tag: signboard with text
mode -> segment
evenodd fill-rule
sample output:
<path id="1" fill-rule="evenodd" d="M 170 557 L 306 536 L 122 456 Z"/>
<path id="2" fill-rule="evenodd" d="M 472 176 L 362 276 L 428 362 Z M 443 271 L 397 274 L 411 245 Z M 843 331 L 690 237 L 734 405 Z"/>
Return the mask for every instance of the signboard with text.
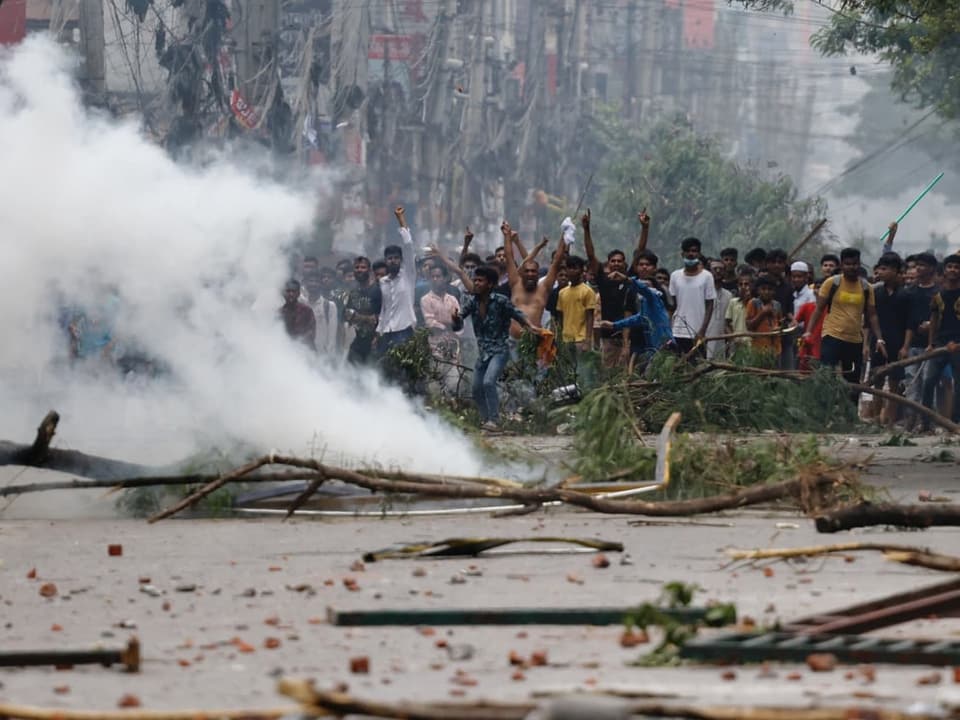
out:
<path id="1" fill-rule="evenodd" d="M 20 42 L 26 35 L 26 0 L 0 0 L 0 45 L 14 44 Z"/>

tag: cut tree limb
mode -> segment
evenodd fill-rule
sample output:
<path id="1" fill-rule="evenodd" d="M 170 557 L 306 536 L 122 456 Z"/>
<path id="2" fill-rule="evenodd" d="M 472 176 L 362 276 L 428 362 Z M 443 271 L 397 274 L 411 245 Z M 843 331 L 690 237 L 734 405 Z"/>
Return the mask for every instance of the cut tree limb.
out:
<path id="1" fill-rule="evenodd" d="M 960 352 L 960 344 L 955 343 L 951 343 L 946 346 L 935 349 L 906 359 L 893 362 L 874 368 L 867 381 L 871 382 L 890 373 L 893 370 L 924 362 L 924 361 L 944 355 L 948 355 L 956 352 Z"/>
<path id="2" fill-rule="evenodd" d="M 912 528 L 925 528 L 935 526 L 960 526 L 960 505 L 952 504 L 901 505 L 893 504 L 876 504 L 868 502 L 864 502 L 821 514 L 815 520 L 817 532 L 830 533 L 862 527 L 885 525 Z"/>
<path id="3" fill-rule="evenodd" d="M 195 504 L 205 497 L 228 483 L 239 479 L 268 464 L 273 464 L 275 457 L 271 454 L 260 458 L 230 472 L 208 483 L 193 493 L 172 506 L 149 518 L 147 522 L 152 523 L 170 516 Z"/>
<path id="4" fill-rule="evenodd" d="M 218 709 L 152 710 L 139 709 L 123 710 L 77 710 L 60 707 L 52 708 L 0 703 L 0 717 L 12 720 L 200 720 L 208 719 L 237 720 L 250 720 L 254 718 L 269 720 L 287 717 L 297 717 L 303 708 L 296 706 L 256 709 Z"/>
<path id="5" fill-rule="evenodd" d="M 960 426 L 947 418 L 919 403 L 892 392 L 879 389 L 864 384 L 850 383 L 849 387 L 860 392 L 870 394 L 887 399 L 904 406 L 928 418 L 934 423 L 955 434 L 960 434 Z"/>
<path id="6" fill-rule="evenodd" d="M 308 500 L 312 497 L 326 480 L 326 476 L 321 473 L 319 476 L 313 479 L 302 493 L 296 497 L 289 507 L 284 520 L 288 519 Z"/>
<path id="7" fill-rule="evenodd" d="M 469 483 L 443 484 L 421 482 L 413 474 L 406 480 L 388 480 L 367 475 L 348 469 L 324 465 L 317 460 L 269 454 L 210 483 L 183 500 L 150 518 L 150 523 L 169 517 L 189 507 L 228 482 L 240 479 L 257 468 L 270 464 L 284 465 L 317 471 L 330 479 L 340 480 L 376 492 L 423 495 L 441 498 L 472 499 L 509 499 L 522 504 L 560 502 L 601 513 L 659 516 L 683 516 L 727 510 L 790 498 L 796 499 L 809 511 L 819 506 L 818 497 L 847 482 L 841 473 L 823 468 L 810 476 L 778 483 L 751 487 L 735 493 L 688 500 L 649 502 L 638 500 L 595 497 L 583 492 L 560 488 L 512 488 Z"/>
<path id="8" fill-rule="evenodd" d="M 787 559 L 799 557 L 811 557 L 837 553 L 845 553 L 861 551 L 882 551 L 886 560 L 942 571 L 960 572 L 960 557 L 949 556 L 931 552 L 930 549 L 881 543 L 865 543 L 853 542 L 830 545 L 780 549 L 739 550 L 733 549 L 727 550 L 726 554 L 735 560 Z"/>
<path id="9" fill-rule="evenodd" d="M 885 552 L 885 557 L 889 560 L 901 563 L 935 570 L 953 572 L 960 572 L 960 557 L 948 556 L 939 554 L 908 551 L 891 551 Z"/>

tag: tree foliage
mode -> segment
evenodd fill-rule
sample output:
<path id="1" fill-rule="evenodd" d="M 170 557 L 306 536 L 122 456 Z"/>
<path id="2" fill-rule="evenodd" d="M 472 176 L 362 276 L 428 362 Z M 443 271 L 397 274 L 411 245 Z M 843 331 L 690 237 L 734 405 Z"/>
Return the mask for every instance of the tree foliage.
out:
<path id="1" fill-rule="evenodd" d="M 833 10 L 829 25 L 816 33 L 812 41 L 813 46 L 825 55 L 842 55 L 850 53 L 876 54 L 893 69 L 891 87 L 903 100 L 924 108 L 930 108 L 945 118 L 956 118 L 960 113 L 960 75 L 955 71 L 960 64 L 960 4 L 943 0 L 836 0 L 832 7 L 819 3 Z M 749 8 L 793 12 L 794 0 L 730 0 Z"/>
<path id="2" fill-rule="evenodd" d="M 744 250 L 755 247 L 791 249 L 825 212 L 825 203 L 818 199 L 801 199 L 792 180 L 784 175 L 771 179 L 754 166 L 742 166 L 730 157 L 720 139 L 699 135 L 682 116 L 645 128 L 629 128 L 611 114 L 598 116 L 594 131 L 607 151 L 605 165 L 598 174 L 599 196 L 594 208 L 595 235 L 602 246 L 630 246 L 638 233 L 637 214 L 644 206 L 653 219 L 650 247 L 663 255 L 669 268 L 683 238 L 691 235 L 702 239 L 705 253 L 716 255 L 722 247 L 731 246 Z"/>

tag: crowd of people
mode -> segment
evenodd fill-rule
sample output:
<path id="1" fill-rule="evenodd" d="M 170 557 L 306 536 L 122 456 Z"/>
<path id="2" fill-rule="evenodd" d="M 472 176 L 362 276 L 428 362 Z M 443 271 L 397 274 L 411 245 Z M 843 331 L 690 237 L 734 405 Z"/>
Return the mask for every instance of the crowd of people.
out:
<path id="1" fill-rule="evenodd" d="M 834 368 L 853 384 L 863 382 L 867 371 L 960 341 L 960 257 L 951 254 L 941 262 L 928 251 L 903 258 L 891 249 L 897 230 L 895 223 L 871 278 L 854 247 L 821 257 L 818 269 L 780 249 L 752 249 L 741 260 L 737 248 L 725 248 L 716 259 L 704 256 L 701 240 L 689 236 L 680 243 L 682 267 L 671 271 L 661 267 L 659 257 L 648 248 L 650 217 L 641 211 L 637 243 L 629 252 L 617 249 L 598 259 L 592 235 L 590 210 L 580 218 L 584 254 L 576 254 L 572 223 L 565 223 L 564 236 L 544 265 L 538 259 L 549 241 L 545 238 L 528 252 L 508 222 L 501 225 L 503 244 L 484 259 L 472 251 L 473 234 L 467 229 L 459 257 L 450 257 L 429 246 L 418 255 L 402 208 L 396 208 L 401 244 L 386 247 L 381 261 L 359 257 L 334 269 L 319 267 L 313 257 L 303 260 L 302 282 L 289 282 L 280 314 L 290 336 L 319 352 L 342 352 L 352 364 L 376 363 L 395 347 L 409 341 L 418 327 L 427 330 L 431 351 L 440 358 L 473 370 L 472 395 L 484 429 L 495 429 L 500 421 L 498 382 L 525 332 L 537 335 L 538 359 L 548 365 L 560 345 L 579 353 L 599 351 L 602 366 L 637 371 L 657 351 L 675 352 L 689 362 L 747 356 L 754 364 L 807 373 L 818 367 Z M 956 419 L 960 353 L 944 353 L 919 363 L 893 369 L 876 383 Z M 920 432 L 929 429 L 929 417 L 900 412 L 896 403 L 868 405 L 863 415 Z"/>
<path id="2" fill-rule="evenodd" d="M 673 352 L 689 363 L 730 360 L 806 374 L 820 367 L 835 368 L 849 383 L 858 384 L 883 365 L 894 366 L 874 383 L 956 421 L 960 412 L 960 352 L 951 352 L 960 342 L 960 256 L 953 254 L 940 261 L 929 251 L 902 257 L 892 249 L 898 226 L 893 225 L 871 277 L 854 247 L 821 257 L 818 269 L 780 249 L 752 249 L 741 259 L 737 248 L 724 248 L 716 259 L 704 256 L 701 240 L 690 236 L 680 242 L 681 267 L 670 272 L 648 246 L 651 219 L 644 211 L 638 214 L 639 234 L 630 250 L 615 249 L 598 259 L 592 235 L 590 209 L 580 218 L 583 252 L 579 252 L 573 221 L 564 221 L 562 238 L 542 265 L 539 258 L 549 244 L 546 237 L 528 251 L 507 221 L 501 225 L 503 243 L 485 258 L 474 252 L 473 235 L 467 228 L 459 254 L 448 255 L 431 246 L 417 249 L 402 206 L 395 209 L 400 242 L 384 248 L 383 257 L 374 261 L 362 256 L 323 268 L 315 257 L 303 257 L 296 278 L 286 282 L 278 317 L 290 338 L 310 352 L 355 365 L 386 366 L 388 355 L 412 342 L 418 329 L 426 335 L 430 354 L 447 366 L 472 375 L 472 397 L 483 428 L 493 430 L 501 424 L 500 380 L 525 335 L 533 335 L 538 372 L 545 373 L 562 348 L 581 379 L 586 373 L 585 353 L 598 352 L 600 365 L 610 371 L 641 372 L 656 352 Z M 65 312 L 61 320 L 73 359 L 111 356 L 122 369 L 156 369 L 147 356 L 128 346 L 120 352 L 110 330 L 116 299 L 112 294 L 100 312 Z M 930 430 L 930 415 L 908 411 L 891 401 L 867 403 L 862 416 L 913 431 Z M 949 349 L 912 364 L 897 363 L 945 347 Z"/>

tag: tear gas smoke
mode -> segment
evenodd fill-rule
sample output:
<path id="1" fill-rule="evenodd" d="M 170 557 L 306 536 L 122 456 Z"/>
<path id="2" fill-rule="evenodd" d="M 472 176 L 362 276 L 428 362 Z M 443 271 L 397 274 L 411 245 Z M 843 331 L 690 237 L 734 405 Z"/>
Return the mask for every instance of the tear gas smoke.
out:
<path id="1" fill-rule="evenodd" d="M 480 466 L 464 440 L 437 420 L 419 412 L 396 390 L 381 386 L 373 373 L 323 367 L 290 344 L 276 318 L 288 264 L 283 251 L 297 232 L 311 227 L 318 197 L 331 191 L 330 182 L 292 189 L 255 177 L 225 159 L 197 169 L 179 166 L 135 128 L 87 113 L 81 106 L 65 54 L 46 38 L 32 38 L 0 58 L 0 265 L 6 274 L 0 286 L 4 339 L 0 346 L 0 438 L 26 438 L 49 407 L 63 415 L 59 445 L 149 463 L 172 462 L 198 449 L 244 442 L 259 451 L 274 449 L 321 456 L 328 462 L 354 460 L 428 471 L 474 473 Z M 148 381 L 120 377 L 118 373 L 86 373 L 67 367 L 67 335 L 57 319 L 64 307 L 78 305 L 111 325 L 118 342 L 160 362 L 168 371 Z"/>

